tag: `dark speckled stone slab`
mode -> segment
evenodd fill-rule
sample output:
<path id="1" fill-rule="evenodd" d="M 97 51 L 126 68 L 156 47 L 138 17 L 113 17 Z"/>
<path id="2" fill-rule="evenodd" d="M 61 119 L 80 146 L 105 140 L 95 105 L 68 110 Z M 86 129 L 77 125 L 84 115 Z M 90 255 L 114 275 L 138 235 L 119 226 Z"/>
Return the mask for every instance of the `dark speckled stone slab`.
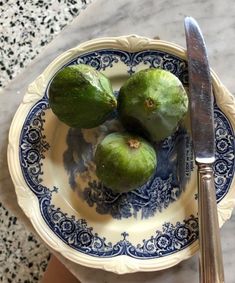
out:
<path id="1" fill-rule="evenodd" d="M 17 1 L 13 0 L 5 1 L 0 1 L 0 73 L 0 88 L 5 86 L 24 68 L 30 63 L 55 36 L 80 13 L 81 9 L 85 8 L 91 1 L 83 0 L 51 0 L 47 1 L 43 0 Z M 8 283 L 13 282 L 38 282 L 42 277 L 47 265 L 50 255 L 49 251 L 39 239 L 31 233 L 27 231 L 18 219 L 9 211 L 3 205 L 0 198 L 0 282 Z"/>
<path id="2" fill-rule="evenodd" d="M 43 0 L 27 1 L 26 0 L 20 1 L 10 0 L 8 1 L 0 1 L 0 12 L 1 16 L 0 21 L 0 58 L 0 71 L 1 75 L 0 80 L 0 87 L 6 86 L 20 71 L 20 69 L 25 68 L 41 51 L 43 46 L 47 45 L 61 30 L 77 16 L 79 15 L 81 9 L 91 2 L 90 0 L 51 0 L 47 1 Z"/>

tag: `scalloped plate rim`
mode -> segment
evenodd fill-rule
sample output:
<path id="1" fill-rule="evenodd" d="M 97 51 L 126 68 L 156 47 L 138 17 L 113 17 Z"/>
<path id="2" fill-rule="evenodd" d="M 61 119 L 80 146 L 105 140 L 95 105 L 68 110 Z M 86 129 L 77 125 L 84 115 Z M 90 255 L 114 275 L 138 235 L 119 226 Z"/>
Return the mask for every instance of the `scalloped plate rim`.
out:
<path id="1" fill-rule="evenodd" d="M 33 226 L 41 238 L 53 249 L 59 252 L 68 259 L 74 262 L 88 267 L 99 268 L 120 274 L 129 273 L 140 271 L 155 271 L 168 268 L 192 256 L 198 249 L 198 240 L 188 247 L 176 253 L 166 257 L 154 259 L 142 260 L 129 257 L 124 255 L 111 258 L 94 258 L 79 252 L 68 246 L 54 234 L 52 230 L 48 228 L 41 214 L 39 209 L 32 209 L 32 204 L 31 200 L 37 198 L 28 187 L 23 177 L 19 163 L 17 159 L 19 150 L 18 146 L 17 131 L 20 132 L 19 121 L 24 122 L 29 110 L 41 97 L 49 80 L 58 69 L 62 65 L 80 54 L 90 51 L 105 48 L 119 48 L 119 49 L 133 52 L 152 48 L 156 50 L 169 51 L 173 54 L 183 59 L 186 59 L 186 54 L 184 49 L 178 45 L 165 41 L 152 39 L 135 35 L 126 35 L 128 36 L 98 38 L 83 43 L 74 48 L 67 50 L 55 59 L 34 82 L 30 84 L 22 102 L 15 114 L 9 131 L 8 162 L 9 169 L 15 188 L 19 205 L 30 220 Z M 235 126 L 235 112 L 234 107 L 235 105 L 234 98 L 222 84 L 212 69 L 211 71 L 213 82 L 213 86 L 215 90 L 217 103 L 225 112 L 234 130 Z M 235 202 L 235 184 L 234 177 L 229 191 L 218 205 L 220 227 L 230 218 Z M 27 190 L 28 198 L 24 197 Z M 34 205 L 38 202 L 32 201 Z M 22 188 L 26 189 L 22 193 Z M 18 125 L 16 127 L 16 120 Z"/>

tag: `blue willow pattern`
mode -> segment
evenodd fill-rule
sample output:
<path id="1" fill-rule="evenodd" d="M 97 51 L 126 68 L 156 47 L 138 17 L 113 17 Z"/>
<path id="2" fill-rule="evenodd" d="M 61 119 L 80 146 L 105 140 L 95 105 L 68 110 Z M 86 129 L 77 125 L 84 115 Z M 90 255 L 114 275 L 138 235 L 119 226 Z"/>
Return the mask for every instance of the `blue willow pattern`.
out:
<path id="1" fill-rule="evenodd" d="M 52 194 L 58 193 L 58 188 L 54 187 L 51 189 L 43 186 L 43 175 L 42 166 L 45 153 L 49 150 L 50 146 L 44 134 L 45 115 L 49 108 L 47 93 L 33 106 L 26 119 L 21 133 L 19 149 L 19 156 L 22 167 L 22 172 L 25 180 L 29 187 L 38 198 L 41 214 L 47 224 L 54 233 L 69 246 L 81 252 L 92 256 L 103 257 L 111 257 L 124 255 L 145 260 L 151 258 L 156 258 L 166 256 L 185 248 L 198 239 L 198 219 L 193 214 L 180 223 L 173 224 L 169 222 L 163 224 L 161 230 L 157 230 L 149 239 L 143 239 L 141 243 L 134 245 L 128 239 L 129 235 L 124 230 L 120 235 L 120 239 L 115 243 L 110 242 L 93 231 L 85 219 L 78 219 L 63 212 L 60 207 L 55 207 L 52 203 Z M 127 66 L 129 75 L 135 72 L 136 66 L 141 63 L 151 68 L 163 68 L 170 71 L 180 78 L 187 87 L 187 65 L 185 61 L 173 55 L 153 50 L 131 53 L 118 50 L 101 50 L 84 54 L 67 64 L 75 64 L 84 63 L 92 66 L 99 70 L 110 68 L 120 61 Z M 128 200 L 130 206 L 126 205 L 126 196 L 117 196 L 108 191 L 108 199 L 114 202 L 119 198 L 123 198 L 123 202 L 115 207 L 116 214 L 102 202 L 104 211 L 97 211 L 101 213 L 108 213 L 117 218 L 129 217 L 141 211 L 142 218 L 151 217 L 156 211 L 160 212 L 179 196 L 180 192 L 174 174 L 169 174 L 173 170 L 168 168 L 168 176 L 164 178 L 154 178 L 146 185 L 150 187 L 149 193 L 146 188 L 140 188 L 133 193 Z M 234 170 L 234 135 L 228 120 L 215 104 L 216 152 L 216 160 L 215 164 L 216 174 L 215 178 L 217 195 L 217 201 L 221 200 L 227 193 L 231 182 Z M 104 198 L 104 194 L 98 195 L 99 183 L 91 182 L 90 187 L 85 190 L 84 197 L 90 206 L 96 205 L 98 210 L 102 210 L 102 205 L 97 205 L 98 200 Z M 177 137 L 170 137 L 162 146 L 168 151 L 175 143 Z M 190 140 L 186 133 L 182 132 L 187 146 L 190 150 Z M 157 174 L 161 176 L 166 171 L 159 168 Z M 190 175 L 190 171 L 194 168 L 191 166 L 186 173 Z M 193 159 L 189 153 L 189 163 Z"/>

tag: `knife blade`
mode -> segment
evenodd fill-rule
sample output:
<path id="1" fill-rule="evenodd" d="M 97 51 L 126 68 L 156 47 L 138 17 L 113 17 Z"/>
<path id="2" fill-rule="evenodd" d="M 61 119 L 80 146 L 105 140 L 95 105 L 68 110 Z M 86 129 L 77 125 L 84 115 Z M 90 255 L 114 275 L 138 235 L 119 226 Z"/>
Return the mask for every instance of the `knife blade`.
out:
<path id="1" fill-rule="evenodd" d="M 190 94 L 190 108 L 192 132 L 194 145 L 195 161 L 202 163 L 211 163 L 215 162 L 214 127 L 213 98 L 212 91 L 210 70 L 208 60 L 206 48 L 202 34 L 198 25 L 194 19 L 189 17 L 185 19 L 186 38 L 187 44 L 188 63 L 189 69 L 188 67 Z"/>
<path id="2" fill-rule="evenodd" d="M 220 283 L 224 282 L 224 276 L 222 255 L 221 248 L 218 219 L 214 179 L 213 164 L 215 160 L 215 142 L 212 86 L 211 77 L 206 47 L 202 33 L 196 21 L 191 17 L 185 17 L 185 28 L 188 63 L 189 87 L 189 101 L 190 113 L 192 136 L 195 160 L 198 167 L 198 207 L 199 229 L 200 265 L 200 282 L 207 283 Z"/>

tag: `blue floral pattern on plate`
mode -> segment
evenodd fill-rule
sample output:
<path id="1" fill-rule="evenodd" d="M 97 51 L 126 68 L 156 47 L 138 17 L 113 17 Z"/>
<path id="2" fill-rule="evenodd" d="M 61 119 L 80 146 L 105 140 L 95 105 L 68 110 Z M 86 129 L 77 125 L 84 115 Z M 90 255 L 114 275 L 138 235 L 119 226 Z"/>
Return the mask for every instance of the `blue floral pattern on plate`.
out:
<path id="1" fill-rule="evenodd" d="M 58 187 L 48 188 L 42 185 L 43 177 L 42 164 L 45 157 L 45 152 L 49 150 L 50 146 L 44 134 L 45 113 L 49 107 L 46 92 L 44 97 L 36 103 L 27 116 L 21 133 L 19 154 L 23 175 L 29 187 L 38 198 L 41 214 L 47 224 L 57 236 L 61 238 L 67 245 L 81 252 L 92 256 L 105 257 L 112 257 L 120 255 L 126 255 L 136 258 L 143 259 L 156 258 L 169 255 L 192 244 L 198 237 L 198 224 L 197 217 L 193 215 L 182 221 L 175 224 L 168 222 L 163 224 L 161 230 L 157 230 L 149 239 L 143 239 L 142 243 L 134 244 L 129 241 L 127 232 L 123 231 L 120 236 L 120 240 L 115 243 L 108 242 L 105 238 L 100 236 L 89 227 L 86 219 L 78 219 L 63 212 L 60 207 L 55 207 L 52 203 L 52 195 L 58 192 Z M 140 212 L 142 218 L 152 217 L 156 212 L 160 212 L 179 197 L 181 192 L 180 188 L 181 180 L 177 172 L 174 158 L 170 168 L 158 168 L 155 177 L 144 186 L 131 193 L 120 195 L 114 195 L 110 190 L 100 190 L 100 183 L 92 181 L 82 194 L 84 198 L 90 206 L 95 206 L 98 213 L 109 213 L 115 218 L 130 217 Z M 170 71 L 180 78 L 183 83 L 187 86 L 187 65 L 185 61 L 173 55 L 160 51 L 151 50 L 132 53 L 116 50 L 101 50 L 84 54 L 70 62 L 66 65 L 82 63 L 88 64 L 100 70 L 113 67 L 117 62 L 122 61 L 128 68 L 127 73 L 132 74 L 140 63 L 147 67 L 162 68 Z M 215 172 L 216 194 L 218 203 L 227 194 L 234 172 L 234 135 L 228 119 L 215 104 L 216 153 Z M 184 143 L 180 142 L 179 145 L 184 144 L 188 150 L 184 159 L 185 171 L 185 176 L 189 178 L 192 167 L 191 143 L 190 138 L 186 131 L 180 128 L 177 134 L 165 140 L 160 151 L 160 158 L 164 158 L 164 150 L 170 160 L 174 155 L 172 149 L 178 144 L 176 140 L 183 137 Z M 70 181 L 71 187 L 76 186 L 74 175 L 78 171 L 86 170 L 84 163 L 71 160 L 71 164 L 67 168 L 70 173 Z"/>
<path id="2" fill-rule="evenodd" d="M 64 153 L 64 164 L 69 176 L 71 188 L 79 191 L 79 196 L 83 198 L 91 207 L 95 206 L 98 213 L 103 214 L 111 214 L 113 218 L 120 219 L 135 216 L 140 213 L 142 219 L 154 216 L 157 211 L 160 212 L 167 207 L 173 202 L 179 198 L 188 180 L 193 169 L 193 162 L 192 143 L 190 138 L 185 129 L 179 128 L 175 134 L 165 140 L 162 144 L 155 146 L 157 150 L 157 155 L 158 165 L 155 174 L 146 184 L 132 192 L 120 194 L 113 193 L 111 189 L 103 186 L 103 184 L 96 179 L 92 180 L 92 174 L 89 174 L 89 166 L 85 165 L 93 161 L 93 156 L 92 145 L 86 142 L 80 129 L 70 129 L 67 136 L 67 149 Z M 89 176 L 89 181 L 83 190 L 79 190 L 76 180 L 77 175 L 86 172 Z"/>

